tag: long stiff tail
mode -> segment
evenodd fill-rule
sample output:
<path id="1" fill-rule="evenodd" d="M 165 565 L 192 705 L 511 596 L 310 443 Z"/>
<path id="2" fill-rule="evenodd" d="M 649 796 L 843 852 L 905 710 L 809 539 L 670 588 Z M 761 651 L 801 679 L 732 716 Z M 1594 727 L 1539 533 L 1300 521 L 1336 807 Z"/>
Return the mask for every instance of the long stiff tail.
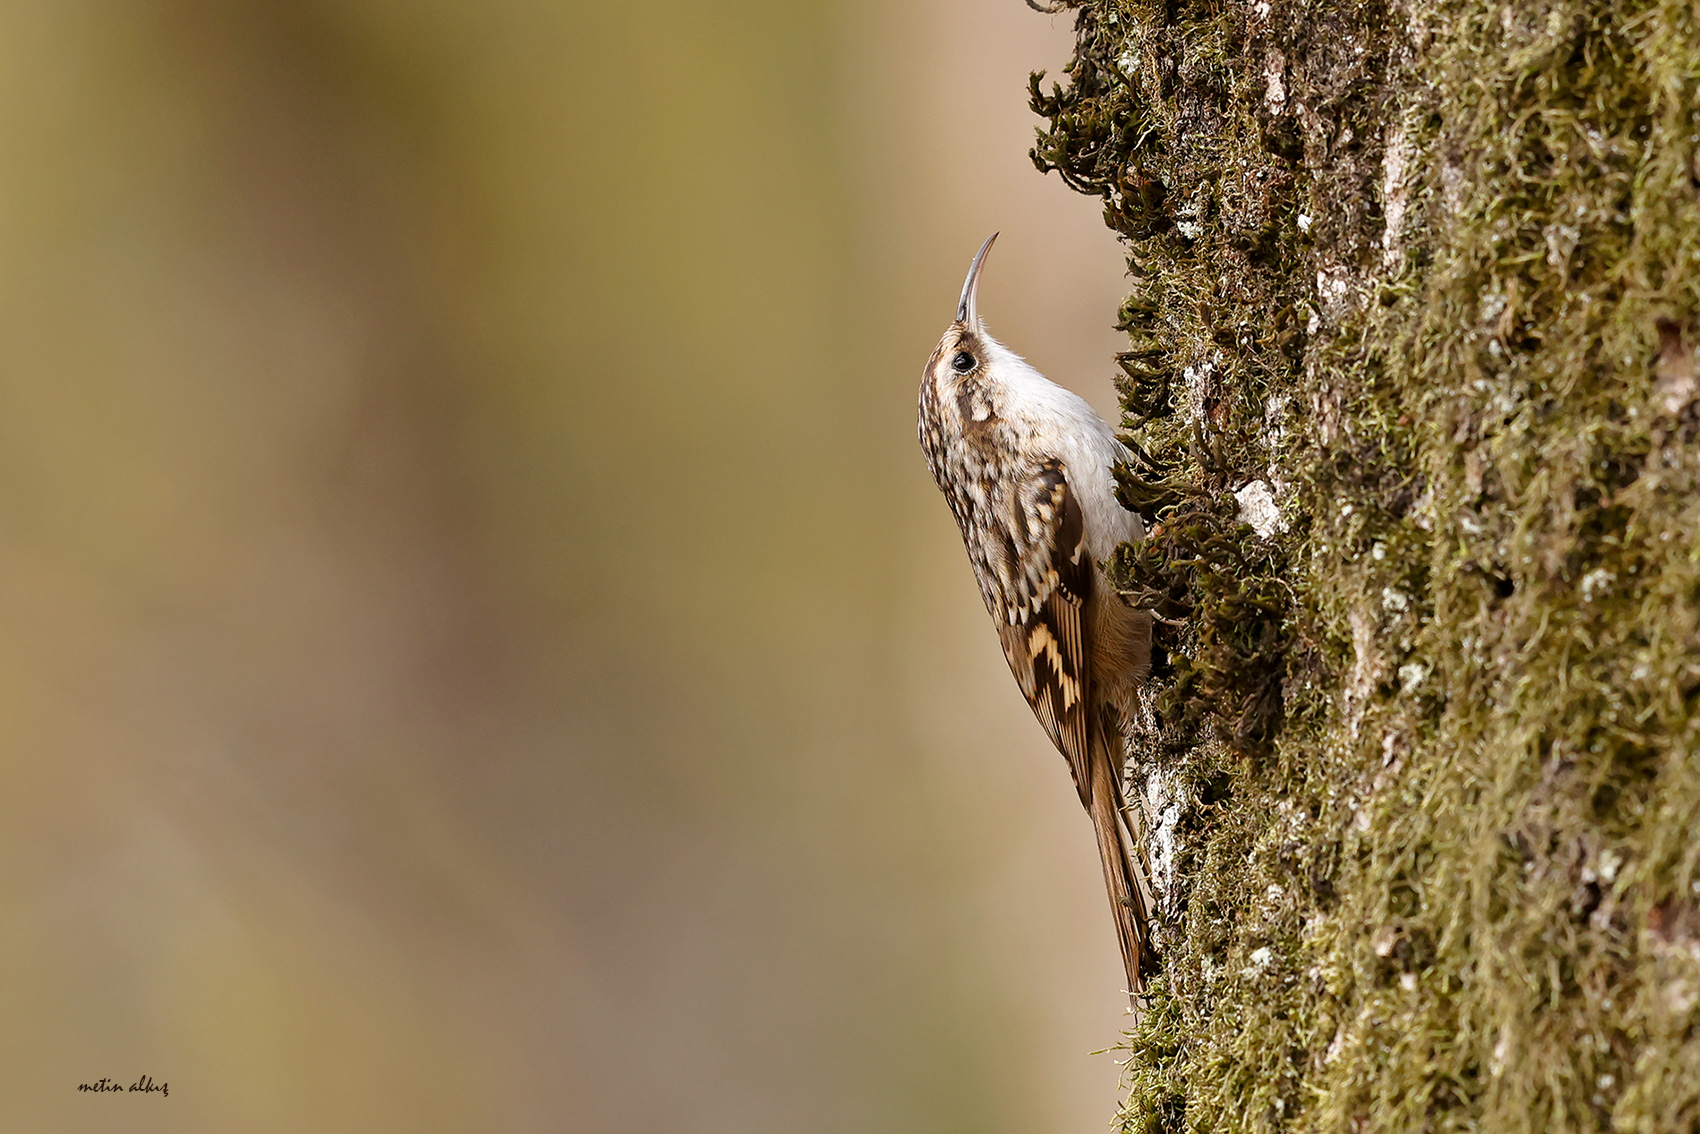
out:
<path id="1" fill-rule="evenodd" d="M 1091 795 L 1088 810 L 1096 832 L 1106 884 L 1126 973 L 1130 998 L 1136 1007 L 1143 988 L 1141 969 L 1150 948 L 1149 917 L 1145 888 L 1140 884 L 1138 848 L 1132 845 L 1133 833 L 1123 827 L 1120 806 L 1121 795 L 1114 764 L 1099 732 L 1091 749 L 1090 787 Z"/>

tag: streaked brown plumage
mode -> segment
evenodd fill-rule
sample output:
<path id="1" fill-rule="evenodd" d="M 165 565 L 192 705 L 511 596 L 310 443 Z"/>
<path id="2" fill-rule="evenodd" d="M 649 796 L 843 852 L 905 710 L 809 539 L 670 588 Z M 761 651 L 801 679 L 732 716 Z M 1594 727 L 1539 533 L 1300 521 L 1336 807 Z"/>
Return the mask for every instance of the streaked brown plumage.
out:
<path id="1" fill-rule="evenodd" d="M 1125 605 L 1098 567 L 1121 542 L 1143 538 L 1142 522 L 1116 502 L 1110 468 L 1127 455 L 1109 427 L 1077 396 L 1053 384 L 985 332 L 977 311 L 978 276 L 995 234 L 974 258 L 954 320 L 927 364 L 920 391 L 919 437 L 932 475 L 957 520 L 982 597 L 996 624 L 1004 654 L 1028 703 L 1069 766 L 1077 791 L 1093 822 L 1131 995 L 1142 991 L 1144 971 L 1153 965 L 1149 928 L 1150 897 L 1137 817 L 1127 809 L 1122 790 L 1123 737 L 1132 720 L 1134 691 L 1149 671 L 1150 615 Z"/>

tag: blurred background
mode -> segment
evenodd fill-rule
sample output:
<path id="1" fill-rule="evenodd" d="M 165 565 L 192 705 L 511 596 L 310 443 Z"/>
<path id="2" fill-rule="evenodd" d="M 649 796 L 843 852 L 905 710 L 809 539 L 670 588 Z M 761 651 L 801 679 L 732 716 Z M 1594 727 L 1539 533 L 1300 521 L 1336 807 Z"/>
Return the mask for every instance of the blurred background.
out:
<path id="1" fill-rule="evenodd" d="M 1029 1132 L 1102 1129 L 1117 1103 L 1114 1055 L 1126 1001 L 1091 833 L 1060 760 L 1019 698 L 914 439 L 915 386 L 980 239 L 1001 228 L 982 299 L 992 329 L 1107 413 L 1123 260 L 1095 205 L 1030 167 L 1026 74 L 1067 60 L 1071 26 L 1013 0 L 653 0 L 18 0 L 0 7 L 0 1114 L 17 1131 Z M 78 1094 L 77 1083 L 149 1075 L 171 1095 Z"/>

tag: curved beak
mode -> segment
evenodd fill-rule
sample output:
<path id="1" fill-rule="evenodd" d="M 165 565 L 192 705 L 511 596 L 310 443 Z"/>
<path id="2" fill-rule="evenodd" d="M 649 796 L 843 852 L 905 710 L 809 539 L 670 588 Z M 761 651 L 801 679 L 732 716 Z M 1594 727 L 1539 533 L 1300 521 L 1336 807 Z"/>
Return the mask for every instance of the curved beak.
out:
<path id="1" fill-rule="evenodd" d="M 980 273 L 987 253 L 999 234 L 994 232 L 983 244 L 974 258 L 967 274 L 957 309 L 956 322 L 963 324 L 977 332 L 981 329 L 977 308 L 977 295 Z"/>

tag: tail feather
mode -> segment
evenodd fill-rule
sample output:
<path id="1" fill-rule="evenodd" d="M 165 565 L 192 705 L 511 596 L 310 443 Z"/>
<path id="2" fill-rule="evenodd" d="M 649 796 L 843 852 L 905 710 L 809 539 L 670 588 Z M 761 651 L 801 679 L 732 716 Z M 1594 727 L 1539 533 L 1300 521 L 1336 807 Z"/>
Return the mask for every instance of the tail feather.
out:
<path id="1" fill-rule="evenodd" d="M 1096 832 L 1108 893 L 1128 983 L 1128 991 L 1136 1006 L 1143 991 L 1142 971 L 1150 948 L 1148 900 L 1141 865 L 1142 858 L 1132 832 L 1123 828 L 1121 794 L 1114 763 L 1101 739 L 1092 746 L 1089 812 Z"/>

